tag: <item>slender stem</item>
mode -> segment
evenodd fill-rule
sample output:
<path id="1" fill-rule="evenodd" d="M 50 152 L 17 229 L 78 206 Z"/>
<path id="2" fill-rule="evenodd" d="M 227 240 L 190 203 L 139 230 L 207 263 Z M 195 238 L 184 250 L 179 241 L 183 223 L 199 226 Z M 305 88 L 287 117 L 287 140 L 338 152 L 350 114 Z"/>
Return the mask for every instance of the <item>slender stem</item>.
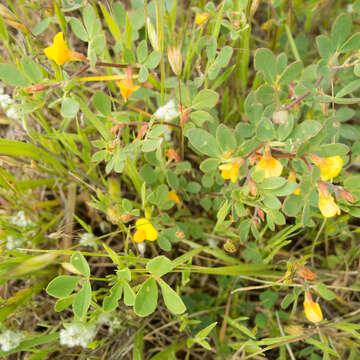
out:
<path id="1" fill-rule="evenodd" d="M 324 218 L 322 223 L 315 238 L 313 242 L 312 248 L 311 261 L 312 266 L 314 267 L 314 251 L 316 246 L 316 242 L 317 242 L 323 230 L 327 220 L 327 218 Z"/>

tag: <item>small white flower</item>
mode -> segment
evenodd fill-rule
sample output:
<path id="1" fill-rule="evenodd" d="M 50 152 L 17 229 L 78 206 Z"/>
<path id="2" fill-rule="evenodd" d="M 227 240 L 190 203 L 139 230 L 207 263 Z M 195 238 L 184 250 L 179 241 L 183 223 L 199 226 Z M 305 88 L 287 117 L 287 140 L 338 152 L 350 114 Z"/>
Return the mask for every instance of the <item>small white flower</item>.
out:
<path id="1" fill-rule="evenodd" d="M 6 248 L 10 250 L 18 248 L 22 246 L 23 240 L 20 238 L 16 237 L 12 235 L 8 235 L 6 239 Z"/>
<path id="2" fill-rule="evenodd" d="M 32 221 L 27 218 L 24 212 L 25 211 L 20 211 L 10 219 L 10 223 L 19 227 L 26 227 L 33 226 L 34 224 Z"/>
<path id="3" fill-rule="evenodd" d="M 16 348 L 20 343 L 24 337 L 23 334 L 14 332 L 9 330 L 7 330 L 7 331 L 0 335 L 0 342 L 1 350 L 4 351 L 9 351 Z"/>
<path id="4" fill-rule="evenodd" d="M 166 121 L 170 121 L 177 117 L 179 114 L 174 99 L 173 99 L 168 102 L 168 103 L 161 107 L 157 109 L 157 110 L 154 114 L 154 115 L 157 119 Z"/>
<path id="5" fill-rule="evenodd" d="M 14 119 L 18 119 L 20 117 L 15 107 L 13 106 L 12 106 L 7 109 L 9 110 L 6 110 L 6 116 L 9 118 Z"/>
<path id="6" fill-rule="evenodd" d="M 7 108 L 14 103 L 14 100 L 7 94 L 1 94 L 0 97 L 0 106 L 5 109 Z"/>
<path id="7" fill-rule="evenodd" d="M 4 88 L 0 87 L 0 95 L 4 94 Z"/>
<path id="8" fill-rule="evenodd" d="M 164 135 L 164 140 L 167 142 L 171 140 L 171 130 L 170 126 L 167 126 L 164 132 L 163 137 Z"/>
<path id="9" fill-rule="evenodd" d="M 95 336 L 96 329 L 95 325 L 86 326 L 80 323 L 75 323 L 71 324 L 66 324 L 64 329 L 60 330 L 60 344 L 68 347 L 81 346 L 84 348 L 92 341 Z"/>
<path id="10" fill-rule="evenodd" d="M 348 4 L 347 7 L 347 11 L 348 13 L 352 13 L 353 11 L 353 4 Z"/>
<path id="11" fill-rule="evenodd" d="M 96 242 L 96 237 L 91 233 L 82 233 L 80 237 L 80 245 L 85 246 L 94 247 L 92 248 L 97 248 L 98 246 Z"/>

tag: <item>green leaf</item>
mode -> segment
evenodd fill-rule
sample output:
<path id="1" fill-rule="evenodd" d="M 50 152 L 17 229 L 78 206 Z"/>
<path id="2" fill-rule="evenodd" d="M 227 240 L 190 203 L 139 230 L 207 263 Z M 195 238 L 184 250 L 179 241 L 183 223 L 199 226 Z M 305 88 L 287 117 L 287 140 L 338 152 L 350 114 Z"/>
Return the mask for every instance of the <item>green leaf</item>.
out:
<path id="1" fill-rule="evenodd" d="M 201 340 L 206 338 L 217 324 L 217 322 L 213 322 L 213 323 L 199 331 L 195 336 L 196 339 L 201 339 Z"/>
<path id="2" fill-rule="evenodd" d="M 260 187 L 263 189 L 272 190 L 272 189 L 276 189 L 281 187 L 286 183 L 286 179 L 285 179 L 282 177 L 271 177 L 266 179 L 261 183 Z"/>
<path id="3" fill-rule="evenodd" d="M 108 116 L 111 114 L 111 103 L 110 99 L 107 95 L 102 92 L 98 92 L 94 95 L 93 99 L 93 103 L 96 109 L 102 113 L 103 115 Z"/>
<path id="4" fill-rule="evenodd" d="M 337 143 L 333 144 L 323 144 L 318 147 L 314 153 L 319 156 L 324 157 L 328 157 L 337 155 L 341 156 L 345 156 L 349 153 L 350 149 L 347 145 L 340 143 Z"/>
<path id="5" fill-rule="evenodd" d="M 217 142 L 214 136 L 204 130 L 200 129 L 191 129 L 187 132 L 187 136 L 192 146 L 198 151 L 202 153 L 211 157 L 217 157 L 221 156 L 221 152 L 217 144 Z"/>
<path id="6" fill-rule="evenodd" d="M 270 141 L 274 138 L 275 134 L 275 131 L 274 126 L 272 121 L 267 118 L 263 118 L 258 124 L 256 130 L 256 136 L 258 140 L 263 141 Z"/>
<path id="7" fill-rule="evenodd" d="M 204 89 L 199 92 L 195 97 L 192 102 L 192 108 L 196 110 L 210 109 L 214 107 L 217 103 L 219 98 L 219 96 L 216 92 L 212 90 Z"/>
<path id="8" fill-rule="evenodd" d="M 355 176 L 347 177 L 344 181 L 344 185 L 345 189 L 349 190 L 353 190 L 360 189 L 360 175 Z"/>
<path id="9" fill-rule="evenodd" d="M 343 45 L 340 49 L 339 52 L 342 53 L 356 50 L 360 49 L 360 32 L 358 32 L 351 36 Z"/>
<path id="10" fill-rule="evenodd" d="M 159 279 L 159 282 L 166 307 L 173 313 L 176 315 L 184 313 L 186 311 L 186 307 L 183 302 L 180 296 L 166 283 L 161 279 Z"/>
<path id="11" fill-rule="evenodd" d="M 336 95 L 336 97 L 340 98 L 353 92 L 359 88 L 360 86 L 360 79 L 356 80 L 355 80 L 349 83 L 340 90 Z"/>
<path id="12" fill-rule="evenodd" d="M 74 290 L 77 284 L 81 278 L 76 276 L 72 276 L 64 275 L 63 276 L 59 276 L 52 280 L 48 285 L 46 289 L 46 291 L 48 294 L 53 296 L 59 298 L 65 297 L 71 294 Z"/>
<path id="13" fill-rule="evenodd" d="M 61 115 L 66 118 L 71 118 L 75 117 L 79 109 L 79 103 L 75 100 L 71 98 L 65 98 L 62 103 L 61 108 Z"/>
<path id="14" fill-rule="evenodd" d="M 30 82 L 20 70 L 16 67 L 12 65 L 6 64 L 0 64 L 0 80 L 4 81 L 7 84 L 11 86 L 17 86 L 22 87 L 31 85 L 30 84 Z"/>
<path id="15" fill-rule="evenodd" d="M 41 67 L 30 58 L 28 57 L 24 57 L 21 62 L 22 68 L 23 68 L 25 73 L 29 78 L 31 80 L 35 83 L 40 83 L 43 79 L 43 75 Z"/>
<path id="16" fill-rule="evenodd" d="M 105 312 L 111 312 L 115 310 L 118 305 L 118 302 L 122 295 L 123 286 L 123 282 L 118 282 L 117 284 L 112 287 L 110 291 L 111 293 L 110 295 L 105 297 L 103 301 L 103 308 Z"/>
<path id="17" fill-rule="evenodd" d="M 294 302 L 295 298 L 293 294 L 287 294 L 281 303 L 281 308 L 283 309 L 287 309 L 291 304 L 292 303 Z"/>
<path id="18" fill-rule="evenodd" d="M 234 328 L 235 328 L 249 337 L 253 339 L 256 339 L 255 335 L 244 325 L 239 323 L 239 322 L 229 317 L 226 317 L 227 320 L 229 325 L 230 326 Z"/>
<path id="19" fill-rule="evenodd" d="M 309 344 L 313 345 L 325 353 L 330 354 L 337 357 L 340 357 L 338 353 L 330 348 L 326 344 L 312 338 L 306 338 L 305 341 Z"/>
<path id="20" fill-rule="evenodd" d="M 132 360 L 143 360 L 143 346 L 144 340 L 143 342 L 144 329 L 142 328 L 137 331 L 134 341 L 134 347 Z"/>
<path id="21" fill-rule="evenodd" d="M 138 62 L 142 64 L 144 62 L 148 55 L 148 49 L 147 42 L 146 40 L 142 40 L 137 47 L 137 56 Z"/>
<path id="22" fill-rule="evenodd" d="M 81 318 L 81 317 L 85 316 L 86 313 L 90 305 L 91 298 L 92 294 L 90 282 L 89 280 L 86 280 L 83 284 L 82 288 L 75 296 L 73 303 L 73 310 L 75 315 Z"/>
<path id="23" fill-rule="evenodd" d="M 88 34 L 85 28 L 80 20 L 76 18 L 72 17 L 70 20 L 71 29 L 78 38 L 83 41 L 86 42 L 90 39 L 88 39 Z"/>
<path id="24" fill-rule="evenodd" d="M 228 150 L 235 150 L 237 145 L 236 140 L 234 135 L 234 131 L 229 128 L 225 125 L 224 124 L 220 124 L 217 128 L 216 133 L 216 139 L 219 145 L 223 152 L 224 152 Z"/>
<path id="25" fill-rule="evenodd" d="M 273 87 L 266 84 L 262 84 L 257 90 L 256 93 L 256 97 L 260 103 L 264 105 L 268 105 L 274 103 L 275 99 L 275 91 Z"/>
<path id="26" fill-rule="evenodd" d="M 156 282 L 154 278 L 149 278 L 142 284 L 140 289 L 135 298 L 134 306 L 134 310 L 137 315 L 143 317 L 147 316 L 154 312 L 156 308 L 158 299 L 158 290 Z"/>
<path id="27" fill-rule="evenodd" d="M 228 64 L 230 60 L 233 53 L 233 48 L 230 46 L 224 46 L 226 47 L 222 48 L 216 59 L 216 63 L 217 63 L 222 67 L 226 67 Z"/>
<path id="28" fill-rule="evenodd" d="M 121 40 L 122 35 L 119 28 L 117 24 L 110 14 L 104 7 L 101 3 L 100 1 L 98 4 L 100 7 L 103 14 L 105 20 L 108 26 L 111 33 L 115 39 L 116 41 L 120 42 Z"/>
<path id="29" fill-rule="evenodd" d="M 217 213 L 217 221 L 214 230 L 215 231 L 222 225 L 229 211 L 230 207 L 228 200 L 225 200 L 221 207 L 220 208 Z"/>
<path id="30" fill-rule="evenodd" d="M 71 305 L 72 305 L 75 295 L 74 293 L 73 295 L 66 297 L 58 299 L 55 304 L 54 308 L 55 312 L 60 312 L 64 310 L 70 306 Z"/>
<path id="31" fill-rule="evenodd" d="M 135 294 L 134 292 L 128 283 L 129 282 L 124 281 L 123 284 L 124 297 L 124 301 L 125 305 L 129 306 L 133 306 L 135 301 Z"/>
<path id="32" fill-rule="evenodd" d="M 209 173 L 213 172 L 217 170 L 219 163 L 220 165 L 220 160 L 215 158 L 206 158 L 200 165 L 200 170 L 204 172 L 205 173 Z"/>
<path id="33" fill-rule="evenodd" d="M 90 275 L 90 269 L 88 264 L 84 256 L 79 252 L 75 252 L 72 256 L 70 261 L 73 266 L 82 274 L 86 277 L 89 277 Z"/>
<path id="34" fill-rule="evenodd" d="M 140 83 L 144 83 L 148 78 L 149 77 L 149 73 L 147 68 L 145 65 L 141 67 L 138 75 L 138 80 Z"/>
<path id="35" fill-rule="evenodd" d="M 318 292 L 320 296 L 324 298 L 325 300 L 330 301 L 335 299 L 336 297 L 336 296 L 332 291 L 327 288 L 325 284 L 321 283 L 317 283 L 315 286 L 316 291 Z"/>
<path id="36" fill-rule="evenodd" d="M 346 39 L 350 33 L 352 25 L 352 22 L 349 16 L 345 14 L 340 14 L 337 18 L 334 23 L 331 32 L 331 41 L 333 50 L 337 50 L 340 46 L 342 46 Z"/>
<path id="37" fill-rule="evenodd" d="M 302 61 L 296 61 L 287 66 L 280 76 L 278 83 L 280 85 L 286 85 L 295 80 L 299 77 L 303 67 Z"/>
<path id="38" fill-rule="evenodd" d="M 157 67 L 160 62 L 161 58 L 161 52 L 157 51 L 153 51 L 147 58 L 144 64 L 147 68 L 153 69 Z"/>
<path id="39" fill-rule="evenodd" d="M 276 80 L 276 59 L 274 55 L 269 49 L 261 48 L 255 51 L 255 69 L 263 73 L 265 79 L 269 84 L 273 84 Z"/>
<path id="40" fill-rule="evenodd" d="M 174 267 L 172 261 L 167 258 L 168 257 L 162 256 L 157 256 L 149 261 L 146 266 L 146 270 L 150 272 L 151 274 L 155 276 L 160 277 L 172 271 Z"/>
<path id="41" fill-rule="evenodd" d="M 323 59 L 329 59 L 332 55 L 331 41 L 329 37 L 325 35 L 320 35 L 316 37 L 316 40 L 318 48 L 320 55 Z"/>

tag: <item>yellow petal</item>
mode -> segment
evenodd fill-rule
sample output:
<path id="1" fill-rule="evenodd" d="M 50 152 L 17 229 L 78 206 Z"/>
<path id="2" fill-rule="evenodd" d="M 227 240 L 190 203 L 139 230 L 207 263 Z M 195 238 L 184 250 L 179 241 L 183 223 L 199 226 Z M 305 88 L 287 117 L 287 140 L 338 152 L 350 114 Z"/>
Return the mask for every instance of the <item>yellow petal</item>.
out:
<path id="1" fill-rule="evenodd" d="M 305 314 L 308 320 L 312 322 L 317 323 L 323 320 L 323 316 L 322 311 L 319 304 L 311 300 L 310 302 L 306 297 L 304 303 L 304 308 Z"/>
<path id="2" fill-rule="evenodd" d="M 180 199 L 179 198 L 174 190 L 171 190 L 168 194 L 167 199 L 174 200 L 176 204 L 179 204 L 180 203 Z"/>
<path id="3" fill-rule="evenodd" d="M 239 170 L 239 165 L 236 163 L 226 163 L 228 164 L 223 164 L 219 166 L 219 169 L 222 170 L 221 173 L 222 178 L 226 180 L 230 179 L 233 183 L 237 181 Z"/>
<path id="4" fill-rule="evenodd" d="M 139 233 L 138 237 L 139 236 L 141 239 L 144 235 L 144 239 L 140 241 L 142 241 L 146 240 L 150 241 L 154 241 L 158 238 L 158 233 L 155 227 L 151 224 L 149 220 L 145 218 L 141 218 L 137 220 L 136 225 L 137 233 L 139 230 L 141 234 L 141 238 Z M 135 232 L 134 239 L 136 242 L 135 237 L 136 233 Z"/>
<path id="5" fill-rule="evenodd" d="M 137 243 L 143 242 L 146 238 L 146 232 L 142 229 L 138 230 L 136 230 L 135 234 L 134 232 L 133 240 Z"/>
<path id="6" fill-rule="evenodd" d="M 340 156 L 336 155 L 336 156 L 329 157 L 324 159 L 324 164 L 320 165 L 319 167 L 321 171 L 321 180 L 326 181 L 336 177 L 341 171 L 342 170 L 343 162 L 342 158 Z"/>
<path id="7" fill-rule="evenodd" d="M 271 177 L 277 177 L 281 175 L 283 168 L 283 166 L 280 161 L 272 157 L 271 157 L 267 159 L 263 157 L 261 157 L 261 158 L 255 169 L 256 171 L 260 171 L 260 170 L 264 171 L 264 177 L 265 179 Z"/>
<path id="8" fill-rule="evenodd" d="M 341 212 L 340 209 L 335 202 L 333 197 L 331 195 L 325 196 L 323 196 L 320 192 L 319 196 L 319 200 L 318 204 L 320 211 L 324 217 L 328 218 L 332 217 L 336 215 L 340 215 Z"/>
<path id="9" fill-rule="evenodd" d="M 131 94 L 136 91 L 140 88 L 140 86 L 136 86 L 134 85 L 132 80 L 130 79 L 125 79 L 117 83 L 118 87 L 120 88 L 120 92 L 123 97 L 125 100 L 126 101 L 130 98 Z"/>
<path id="10" fill-rule="evenodd" d="M 70 60 L 71 60 L 71 52 L 68 47 L 67 47 L 63 38 L 63 34 L 64 33 L 60 32 L 55 35 L 55 36 L 53 40 L 53 45 L 44 49 L 44 52 L 47 57 L 51 60 L 55 61 L 56 65 L 61 65 Z"/>
<path id="11" fill-rule="evenodd" d="M 197 13 L 195 19 L 195 23 L 198 25 L 200 25 L 204 23 L 208 18 L 208 14 L 206 13 Z"/>

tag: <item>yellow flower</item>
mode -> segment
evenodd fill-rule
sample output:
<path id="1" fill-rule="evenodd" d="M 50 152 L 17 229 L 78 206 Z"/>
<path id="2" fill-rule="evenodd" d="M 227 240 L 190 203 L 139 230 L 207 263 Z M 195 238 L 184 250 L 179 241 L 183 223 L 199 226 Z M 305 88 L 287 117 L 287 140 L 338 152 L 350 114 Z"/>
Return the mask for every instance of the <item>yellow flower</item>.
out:
<path id="1" fill-rule="evenodd" d="M 264 177 L 265 179 L 271 177 L 277 177 L 281 175 L 283 169 L 283 165 L 280 162 L 280 161 L 274 158 L 270 155 L 269 157 L 263 156 L 260 160 L 255 169 L 256 171 L 260 171 L 261 170 L 265 172 Z"/>
<path id="2" fill-rule="evenodd" d="M 133 238 L 136 243 L 139 243 L 145 241 L 143 240 L 154 241 L 158 238 L 158 233 L 156 229 L 147 218 L 141 218 L 136 221 L 136 231 L 134 234 Z"/>
<path id="3" fill-rule="evenodd" d="M 233 183 L 235 183 L 237 179 L 239 171 L 239 164 L 236 162 L 232 163 L 228 163 L 220 165 L 219 168 L 221 171 L 221 177 L 226 180 L 230 179 Z"/>
<path id="4" fill-rule="evenodd" d="M 202 24 L 208 19 L 209 15 L 206 13 L 197 13 L 195 18 L 195 22 L 197 25 L 201 25 Z"/>
<path id="5" fill-rule="evenodd" d="M 73 60 L 84 60 L 86 59 L 84 55 L 70 50 L 67 46 L 63 38 L 63 33 L 59 31 L 55 36 L 53 40 L 53 45 L 50 46 L 44 49 L 44 53 L 49 59 L 54 61 L 58 65 L 62 65 L 68 61 Z"/>
<path id="6" fill-rule="evenodd" d="M 341 212 L 340 209 L 335 202 L 333 197 L 329 194 L 323 195 L 320 191 L 319 196 L 319 200 L 318 205 L 321 212 L 324 217 L 328 218 L 332 217 L 336 215 L 340 215 Z"/>
<path id="7" fill-rule="evenodd" d="M 321 180 L 326 181 L 336 177 L 340 172 L 342 170 L 343 162 L 342 158 L 338 155 L 325 158 L 322 158 L 315 155 L 311 155 L 310 157 L 313 162 L 320 168 L 321 172 Z"/>
<path id="8" fill-rule="evenodd" d="M 319 304 L 313 301 L 310 293 L 306 292 L 308 293 L 305 293 L 304 307 L 304 311 L 307 319 L 312 322 L 317 323 L 323 320 L 323 316 L 322 311 Z"/>
<path id="9" fill-rule="evenodd" d="M 288 178 L 289 181 L 292 181 L 296 183 L 296 177 L 294 173 L 292 171 L 290 175 Z M 300 194 L 300 190 L 299 185 L 298 187 L 293 193 L 293 194 L 298 195 Z"/>
<path id="10" fill-rule="evenodd" d="M 174 190 L 170 190 L 172 191 L 169 191 L 167 198 L 168 200 L 171 199 L 169 200 L 174 200 L 176 204 L 180 204 L 180 200 L 175 191 Z"/>
<path id="11" fill-rule="evenodd" d="M 131 94 L 136 91 L 141 87 L 139 86 L 135 86 L 132 80 L 128 78 L 116 83 L 120 89 L 120 92 L 126 102 L 129 98 L 130 98 Z"/>

